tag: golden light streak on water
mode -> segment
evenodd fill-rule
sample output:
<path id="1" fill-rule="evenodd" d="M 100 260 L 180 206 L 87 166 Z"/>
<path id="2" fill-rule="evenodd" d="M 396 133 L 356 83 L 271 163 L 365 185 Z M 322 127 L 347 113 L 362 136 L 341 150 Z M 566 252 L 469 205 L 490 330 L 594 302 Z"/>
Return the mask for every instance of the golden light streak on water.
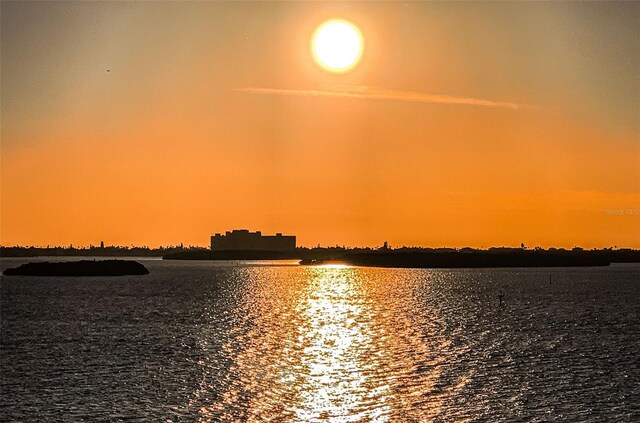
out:
<path id="1" fill-rule="evenodd" d="M 412 306 L 410 298 L 397 298 L 408 293 L 406 286 L 399 292 L 391 280 L 369 280 L 366 269 L 331 265 L 292 269 L 290 279 L 272 278 L 269 269 L 252 269 L 251 288 L 244 292 L 245 301 L 230 318 L 234 328 L 222 348 L 229 361 L 229 369 L 220 382 L 212 375 L 197 387 L 192 397 L 198 403 L 211 392 L 222 391 L 217 397 L 212 396 L 210 406 L 199 408 L 200 422 L 232 421 L 355 422 L 419 421 L 439 415 L 444 395 L 431 392 L 440 374 L 447 341 L 429 340 L 419 323 L 432 324 L 420 316 L 410 316 L 405 306 Z M 203 334 L 202 342 L 207 344 L 207 337 L 215 334 Z"/>
<path id="2" fill-rule="evenodd" d="M 311 421 L 327 419 L 344 422 L 370 420 L 387 421 L 390 407 L 388 399 L 389 387 L 384 381 L 375 381 L 371 376 L 375 369 L 380 366 L 380 357 L 370 350 L 376 339 L 381 337 L 371 323 L 371 309 L 352 270 L 347 267 L 336 266 L 313 268 L 314 275 L 296 308 L 304 323 L 298 328 L 299 338 L 303 346 L 301 360 L 306 367 L 301 394 L 294 408 L 295 415 L 302 421 Z"/>

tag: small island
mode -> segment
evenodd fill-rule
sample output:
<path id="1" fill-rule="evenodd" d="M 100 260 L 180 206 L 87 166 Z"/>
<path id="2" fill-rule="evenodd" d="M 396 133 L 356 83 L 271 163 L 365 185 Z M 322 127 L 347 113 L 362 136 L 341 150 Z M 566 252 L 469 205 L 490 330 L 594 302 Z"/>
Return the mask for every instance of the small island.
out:
<path id="1" fill-rule="evenodd" d="M 82 260 L 80 261 L 56 262 L 32 262 L 20 265 L 19 267 L 6 269 L 3 273 L 5 275 L 30 276 L 109 276 L 142 275 L 149 274 L 149 270 L 145 266 L 138 262 L 129 260 L 104 260 L 100 261 L 90 260 Z"/>

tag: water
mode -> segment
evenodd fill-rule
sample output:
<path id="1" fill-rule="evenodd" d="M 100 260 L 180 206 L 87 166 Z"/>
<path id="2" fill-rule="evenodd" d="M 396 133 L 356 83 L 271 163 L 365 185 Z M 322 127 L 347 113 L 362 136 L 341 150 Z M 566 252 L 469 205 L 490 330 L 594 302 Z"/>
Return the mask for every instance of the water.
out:
<path id="1" fill-rule="evenodd" d="M 141 259 L 152 273 L 146 276 L 82 278 L 3 277 L 0 288 L 1 338 L 0 420 L 6 421 L 181 421 L 220 422 L 243 421 L 343 422 L 512 421 L 640 421 L 640 318 L 640 265 L 622 265 L 600 268 L 446 270 L 325 267 L 247 263 L 166 262 Z M 2 269 L 28 260 L 2 259 Z M 504 292 L 502 307 L 497 296 Z"/>

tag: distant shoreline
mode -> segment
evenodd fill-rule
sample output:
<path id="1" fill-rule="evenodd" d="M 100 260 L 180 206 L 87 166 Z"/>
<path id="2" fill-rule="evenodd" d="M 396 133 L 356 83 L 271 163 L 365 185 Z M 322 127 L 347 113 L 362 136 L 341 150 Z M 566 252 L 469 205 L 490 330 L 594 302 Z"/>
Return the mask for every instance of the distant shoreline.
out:
<path id="1" fill-rule="evenodd" d="M 531 252 L 524 251 L 520 252 L 500 253 L 477 252 L 471 253 L 452 252 L 448 253 L 412 252 L 380 252 L 347 254 L 344 258 L 344 263 L 352 265 L 374 267 L 405 268 L 498 268 L 521 267 L 585 267 L 608 266 L 612 263 L 610 258 L 598 253 L 554 253 L 533 251 Z"/>
<path id="2" fill-rule="evenodd" d="M 359 266 L 403 268 L 481 268 L 504 267 L 565 267 L 606 266 L 616 262 L 640 262 L 640 251 L 633 254 L 615 254 L 610 251 L 525 250 L 521 249 L 512 249 L 504 251 L 485 251 L 481 250 L 465 251 L 433 250 L 371 250 L 367 251 L 333 250 L 319 250 L 300 250 L 293 252 L 261 251 L 215 251 L 181 252 L 164 256 L 162 260 L 263 260 L 300 259 L 302 264 L 320 264 L 324 262 L 340 263 Z"/>
<path id="3" fill-rule="evenodd" d="M 134 247 L 99 247 L 78 249 L 68 248 L 0 247 L 0 258 L 16 257 L 134 257 L 173 260 L 299 260 L 305 263 L 337 262 L 360 266 L 426 268 L 479 268 L 502 267 L 564 267 L 587 266 L 607 266 L 612 263 L 640 263 L 640 250 L 624 249 L 611 249 L 585 250 L 577 248 L 571 250 L 559 249 L 492 248 L 485 250 L 466 248 L 461 249 L 443 248 L 400 248 L 396 249 L 384 248 L 379 249 L 330 247 L 300 248 L 290 251 L 228 250 L 214 251 L 200 247 L 173 247 L 154 249 Z"/>

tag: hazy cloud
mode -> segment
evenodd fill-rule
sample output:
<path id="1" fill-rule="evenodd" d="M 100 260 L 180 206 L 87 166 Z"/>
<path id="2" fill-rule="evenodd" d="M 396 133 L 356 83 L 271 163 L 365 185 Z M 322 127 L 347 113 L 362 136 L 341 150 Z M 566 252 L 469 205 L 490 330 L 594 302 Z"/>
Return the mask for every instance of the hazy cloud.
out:
<path id="1" fill-rule="evenodd" d="M 329 90 L 315 90 L 293 89 L 267 88 L 248 87 L 237 89 L 236 91 L 255 94 L 324 97 L 353 98 L 376 100 L 383 100 L 402 101 L 419 103 L 458 105 L 465 105 L 486 107 L 503 108 L 514 110 L 518 110 L 532 107 L 530 105 L 518 103 L 466 97 L 437 94 L 432 94 L 423 92 L 392 90 L 372 87 L 358 86 L 344 87 Z"/>

